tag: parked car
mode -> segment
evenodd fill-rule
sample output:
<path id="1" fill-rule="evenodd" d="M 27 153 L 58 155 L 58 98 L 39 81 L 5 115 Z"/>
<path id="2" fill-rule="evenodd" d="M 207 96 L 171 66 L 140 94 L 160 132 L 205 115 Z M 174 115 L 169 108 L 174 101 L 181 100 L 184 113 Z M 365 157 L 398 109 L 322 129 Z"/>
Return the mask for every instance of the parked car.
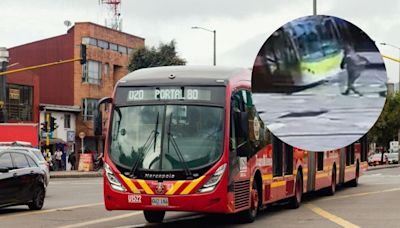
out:
<path id="1" fill-rule="evenodd" d="M 45 175 L 45 183 L 46 187 L 48 186 L 50 178 L 49 165 L 45 159 L 44 158 L 40 150 L 35 148 L 33 148 L 26 144 L 26 146 L 23 142 L 20 142 L 16 143 L 0 143 L 0 149 L 11 149 L 21 151 L 25 151 L 29 153 L 34 154 L 40 167 L 44 173 Z"/>
<path id="2" fill-rule="evenodd" d="M 388 153 L 387 155 L 388 159 L 388 163 L 391 164 L 398 164 L 399 162 L 399 153 L 391 152 L 393 153 Z"/>
<path id="3" fill-rule="evenodd" d="M 377 153 L 372 155 L 368 158 L 368 163 L 370 166 L 374 166 L 382 164 L 382 155 L 381 153 Z M 387 154 L 385 153 L 383 159 L 384 164 L 388 158 Z"/>
<path id="4" fill-rule="evenodd" d="M 46 192 L 45 181 L 45 175 L 39 165 L 36 157 L 31 153 L 21 150 L 16 150 L 12 148 L 0 148 L 0 207 L 3 207 L 17 205 L 27 205 L 32 210 L 40 210 L 43 206 Z"/>

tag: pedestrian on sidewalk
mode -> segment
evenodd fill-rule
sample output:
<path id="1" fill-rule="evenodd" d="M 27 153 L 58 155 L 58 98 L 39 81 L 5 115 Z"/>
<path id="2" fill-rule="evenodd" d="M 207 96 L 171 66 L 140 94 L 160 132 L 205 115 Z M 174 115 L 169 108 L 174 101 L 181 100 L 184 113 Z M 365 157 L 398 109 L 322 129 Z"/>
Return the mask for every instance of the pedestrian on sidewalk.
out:
<path id="1" fill-rule="evenodd" d="M 347 89 L 341 94 L 345 95 L 349 95 L 350 91 L 352 91 L 362 97 L 362 93 L 355 89 L 354 85 L 355 81 L 359 78 L 366 65 L 370 63 L 368 59 L 356 53 L 354 49 L 350 44 L 346 44 L 344 47 L 344 57 L 341 62 L 340 66 L 342 69 L 346 68 L 347 74 Z"/>
<path id="2" fill-rule="evenodd" d="M 70 161 L 71 166 L 71 170 L 75 170 L 76 169 L 75 164 L 76 166 L 76 158 L 74 153 L 71 153 L 68 158 L 69 163 Z"/>
<path id="3" fill-rule="evenodd" d="M 58 148 L 56 152 L 55 153 L 55 158 L 57 167 L 55 168 L 59 171 L 62 170 L 62 158 L 63 152 Z"/>

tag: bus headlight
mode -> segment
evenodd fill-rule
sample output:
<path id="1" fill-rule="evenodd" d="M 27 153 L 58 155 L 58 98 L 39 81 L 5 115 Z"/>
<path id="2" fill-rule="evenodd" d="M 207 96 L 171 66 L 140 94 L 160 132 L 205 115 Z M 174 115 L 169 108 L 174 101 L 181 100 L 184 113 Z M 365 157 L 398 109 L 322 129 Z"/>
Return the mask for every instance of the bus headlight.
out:
<path id="1" fill-rule="evenodd" d="M 125 192 L 126 192 L 126 189 L 120 182 L 116 177 L 115 175 L 108 164 L 106 162 L 104 166 L 106 176 L 108 181 L 113 189 L 118 191 Z"/>
<path id="2" fill-rule="evenodd" d="M 209 192 L 215 189 L 216 186 L 220 181 L 224 173 L 226 168 L 226 164 L 224 164 L 220 166 L 216 171 L 208 180 L 198 191 L 203 193 L 205 192 Z"/>

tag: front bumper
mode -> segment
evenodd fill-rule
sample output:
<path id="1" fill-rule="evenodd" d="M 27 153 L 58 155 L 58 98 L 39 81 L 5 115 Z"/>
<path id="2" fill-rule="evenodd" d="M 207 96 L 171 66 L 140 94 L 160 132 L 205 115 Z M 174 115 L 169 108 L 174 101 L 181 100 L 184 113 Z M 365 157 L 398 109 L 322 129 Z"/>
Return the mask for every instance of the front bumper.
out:
<path id="1" fill-rule="evenodd" d="M 222 189 L 217 187 L 214 192 L 206 193 L 200 193 L 185 195 L 159 195 L 137 194 L 126 192 L 118 192 L 112 189 L 106 180 L 104 183 L 104 196 L 105 206 L 107 210 L 148 210 L 171 211 L 185 211 L 198 212 L 221 213 L 232 213 L 233 211 L 229 209 L 228 202 L 229 194 Z M 168 206 L 153 206 L 150 200 L 154 197 L 161 198 L 159 197 L 168 198 Z M 129 195 L 134 195 L 138 197 L 136 199 L 140 198 L 140 202 L 130 203 L 128 199 Z"/>

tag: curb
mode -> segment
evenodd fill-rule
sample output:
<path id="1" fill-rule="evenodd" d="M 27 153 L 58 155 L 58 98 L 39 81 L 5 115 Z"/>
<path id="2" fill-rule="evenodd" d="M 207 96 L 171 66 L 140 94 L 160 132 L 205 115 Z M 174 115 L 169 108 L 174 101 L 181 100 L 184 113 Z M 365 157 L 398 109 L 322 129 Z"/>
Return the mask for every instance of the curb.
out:
<path id="1" fill-rule="evenodd" d="M 87 173 L 83 172 L 79 173 L 59 173 L 61 174 L 55 173 L 57 174 L 53 173 L 53 175 L 50 171 L 50 179 L 65 178 L 96 178 L 104 176 L 102 172 L 91 172 Z"/>
<path id="2" fill-rule="evenodd" d="M 396 168 L 400 167 L 400 164 L 391 164 L 393 165 L 389 165 L 373 166 L 368 166 L 367 171 L 371 171 L 376 170 L 390 168 Z"/>

